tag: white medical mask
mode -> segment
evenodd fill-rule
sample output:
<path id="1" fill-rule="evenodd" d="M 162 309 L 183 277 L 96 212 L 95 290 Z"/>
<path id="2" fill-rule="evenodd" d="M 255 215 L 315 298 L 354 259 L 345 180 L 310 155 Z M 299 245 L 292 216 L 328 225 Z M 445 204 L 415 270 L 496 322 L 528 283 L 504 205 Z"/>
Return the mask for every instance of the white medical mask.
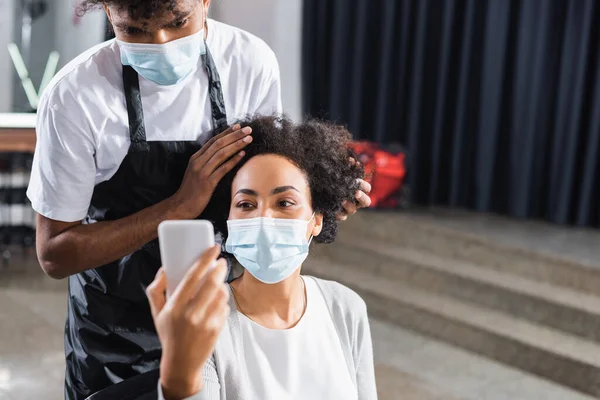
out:
<path id="1" fill-rule="evenodd" d="M 151 44 L 129 43 L 117 40 L 120 50 L 122 65 L 130 66 L 145 78 L 160 85 L 173 85 L 181 81 L 191 74 L 197 66 L 200 55 L 205 53 L 206 49 L 204 39 L 204 30 L 201 30 L 197 33 L 186 37 L 162 44 Z"/>
<path id="2" fill-rule="evenodd" d="M 226 251 L 234 255 L 240 264 L 257 279 L 263 283 L 272 284 L 280 282 L 289 277 L 304 261 L 308 255 L 310 241 L 306 239 L 306 235 L 308 223 L 314 218 L 314 213 L 310 220 L 277 219 L 273 218 L 259 218 L 232 220 L 227 221 L 228 227 L 228 237 L 226 243 Z"/>

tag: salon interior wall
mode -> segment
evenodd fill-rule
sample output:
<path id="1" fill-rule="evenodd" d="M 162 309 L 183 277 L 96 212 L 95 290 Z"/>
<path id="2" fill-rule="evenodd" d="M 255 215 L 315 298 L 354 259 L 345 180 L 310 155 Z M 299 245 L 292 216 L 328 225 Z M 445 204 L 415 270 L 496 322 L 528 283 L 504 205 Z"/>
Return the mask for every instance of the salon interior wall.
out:
<path id="1" fill-rule="evenodd" d="M 49 6 L 46 13 L 32 23 L 31 36 L 31 48 L 29 60 L 25 60 L 28 71 L 36 91 L 41 81 L 50 51 L 53 49 L 55 41 L 55 31 L 54 27 L 55 19 L 55 7 L 53 7 L 53 3 L 60 0 L 48 1 Z M 22 84 L 11 62 L 13 81 L 13 111 L 18 112 L 29 112 L 30 110 L 28 99 L 22 87 Z M 13 40 L 20 48 L 21 46 L 22 12 L 23 0 L 13 0 L 15 5 Z"/>
<path id="2" fill-rule="evenodd" d="M 12 40 L 13 30 L 14 0 L 0 0 L 0 113 L 12 112 L 13 86 L 13 75 L 12 64 L 8 53 L 7 46 Z"/>
<path id="3" fill-rule="evenodd" d="M 236 26 L 250 32 L 266 41 L 274 51 L 279 61 L 282 83 L 282 97 L 284 110 L 292 119 L 299 121 L 302 117 L 301 70 L 302 0 L 212 0 L 211 7 L 211 17 L 228 24 Z"/>
<path id="4" fill-rule="evenodd" d="M 81 19 L 75 18 L 75 5 L 78 0 L 46 0 L 47 10 L 45 14 L 33 22 L 31 37 L 31 55 L 27 67 L 36 90 L 39 88 L 50 53 L 55 50 L 60 52 L 59 69 L 79 54 L 90 47 L 103 41 L 105 32 L 104 15 L 102 11 L 92 12 Z M 13 111 L 18 112 L 28 111 L 28 100 L 23 90 L 19 79 L 10 63 L 13 79 L 13 93 L 12 97 Z M 21 42 L 22 14 L 22 0 L 8 0 L 14 2 L 14 16 L 13 39 L 19 46 Z"/>
<path id="5" fill-rule="evenodd" d="M 106 17 L 103 10 L 97 10 L 91 11 L 80 18 L 76 16 L 76 5 L 81 0 L 51 0 L 56 8 L 55 19 L 56 17 L 55 49 L 61 54 L 60 68 L 84 51 L 104 41 L 106 28 Z"/>

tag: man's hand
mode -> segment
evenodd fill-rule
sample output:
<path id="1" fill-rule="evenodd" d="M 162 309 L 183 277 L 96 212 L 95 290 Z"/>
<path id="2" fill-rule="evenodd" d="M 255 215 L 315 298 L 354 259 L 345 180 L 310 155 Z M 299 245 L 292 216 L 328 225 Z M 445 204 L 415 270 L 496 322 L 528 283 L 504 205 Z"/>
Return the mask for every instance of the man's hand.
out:
<path id="1" fill-rule="evenodd" d="M 216 261 L 220 251 L 219 246 L 215 246 L 204 253 L 199 260 L 189 271 L 168 300 L 165 298 L 166 277 L 162 268 L 158 273 L 153 283 L 148 287 L 147 292 L 155 325 L 163 350 L 160 369 L 161 373 L 160 381 L 165 399 L 183 399 L 201 391 L 203 387 L 202 370 L 214 350 L 214 346 L 230 312 L 228 303 L 229 291 L 224 281 L 228 269 L 225 260 Z M 216 262 L 216 268 L 211 268 Z"/>
<path id="2" fill-rule="evenodd" d="M 355 197 L 357 201 L 356 204 L 353 202 L 344 201 L 342 204 L 344 210 L 337 215 L 337 219 L 341 221 L 347 220 L 348 216 L 352 215 L 356 213 L 358 209 L 363 208 L 368 208 L 371 204 L 371 198 L 368 196 L 371 191 L 371 185 L 367 182 L 361 179 L 359 181 L 360 186 L 360 190 L 356 191 Z"/>
<path id="3" fill-rule="evenodd" d="M 354 202 L 344 201 L 342 204 L 343 208 L 342 212 L 338 213 L 337 217 L 338 221 L 342 221 L 347 220 L 348 216 L 352 215 L 356 213 L 358 209 L 363 208 L 368 208 L 371 204 L 371 198 L 368 196 L 371 191 L 371 185 L 363 179 L 358 179 L 359 186 L 359 190 L 355 193 L 356 203 Z M 353 158 L 349 158 L 349 162 L 351 165 L 355 165 L 359 164 L 358 161 Z"/>
<path id="4" fill-rule="evenodd" d="M 177 209 L 181 211 L 183 216 L 188 219 L 195 218 L 201 214 L 209 202 L 217 185 L 222 178 L 235 167 L 245 154 L 243 150 L 252 140 L 250 127 L 241 128 L 239 125 L 235 125 L 208 141 L 198 152 L 191 157 L 180 188 L 171 199 Z"/>

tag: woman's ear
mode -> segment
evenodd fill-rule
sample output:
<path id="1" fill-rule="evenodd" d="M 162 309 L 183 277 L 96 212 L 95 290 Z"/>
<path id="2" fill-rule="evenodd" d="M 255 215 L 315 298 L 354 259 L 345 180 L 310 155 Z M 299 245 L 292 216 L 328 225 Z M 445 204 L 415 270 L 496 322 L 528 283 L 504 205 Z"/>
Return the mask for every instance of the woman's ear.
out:
<path id="1" fill-rule="evenodd" d="M 315 221 L 314 226 L 311 233 L 313 237 L 319 236 L 322 231 L 323 227 L 323 214 L 315 214 L 314 221 Z"/>

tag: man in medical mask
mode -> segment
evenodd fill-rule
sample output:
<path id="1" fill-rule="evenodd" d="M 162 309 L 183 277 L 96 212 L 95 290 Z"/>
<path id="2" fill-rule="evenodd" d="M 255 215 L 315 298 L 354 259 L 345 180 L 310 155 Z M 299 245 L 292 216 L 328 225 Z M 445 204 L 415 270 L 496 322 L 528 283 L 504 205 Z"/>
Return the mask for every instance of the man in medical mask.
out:
<path id="1" fill-rule="evenodd" d="M 40 264 L 48 275 L 56 279 L 69 278 L 68 316 L 65 330 L 66 374 L 65 395 L 67 399 L 82 399 L 112 384 L 158 367 L 161 353 L 145 292 L 160 266 L 160 256 L 156 240 L 158 223 L 168 219 L 193 219 L 202 214 L 219 180 L 244 157 L 243 148 L 252 141 L 250 128 L 238 126 L 228 127 L 228 123 L 250 114 L 269 114 L 281 112 L 280 79 L 276 56 L 263 41 L 243 31 L 206 18 L 211 0 L 83 0 L 82 11 L 103 7 L 114 29 L 116 40 L 101 44 L 80 55 L 61 70 L 45 91 L 39 106 L 37 128 L 38 139 L 28 196 L 37 214 L 37 248 Z M 347 205 L 347 215 L 369 203 L 368 186 L 363 186 L 358 203 Z"/>

